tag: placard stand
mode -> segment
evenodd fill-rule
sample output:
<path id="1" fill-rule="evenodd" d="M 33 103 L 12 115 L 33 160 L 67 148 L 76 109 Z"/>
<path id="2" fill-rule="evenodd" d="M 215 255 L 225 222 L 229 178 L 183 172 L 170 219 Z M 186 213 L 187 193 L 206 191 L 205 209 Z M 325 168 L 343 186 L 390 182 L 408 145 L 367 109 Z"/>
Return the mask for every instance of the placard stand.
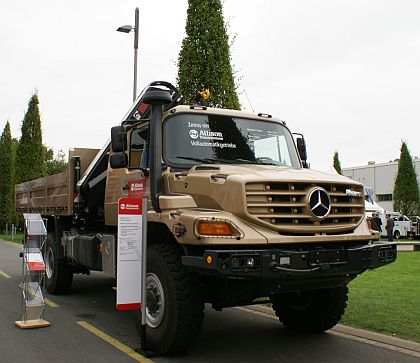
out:
<path id="1" fill-rule="evenodd" d="M 146 327 L 146 286 L 147 264 L 147 207 L 148 197 L 146 193 L 142 197 L 142 212 L 143 216 L 142 225 L 142 254 L 143 258 L 142 260 L 141 289 L 141 310 L 140 343 L 140 352 L 147 357 L 151 357 L 152 353 L 147 350 Z"/>
<path id="2" fill-rule="evenodd" d="M 44 247 L 47 233 L 43 220 L 39 214 L 30 214 L 24 213 L 25 222 L 24 241 L 23 259 L 22 268 L 22 294 L 21 321 L 14 321 L 18 327 L 24 329 L 45 327 L 50 326 L 50 323 L 44 320 L 45 303 L 44 298 L 45 265 L 41 251 Z"/>

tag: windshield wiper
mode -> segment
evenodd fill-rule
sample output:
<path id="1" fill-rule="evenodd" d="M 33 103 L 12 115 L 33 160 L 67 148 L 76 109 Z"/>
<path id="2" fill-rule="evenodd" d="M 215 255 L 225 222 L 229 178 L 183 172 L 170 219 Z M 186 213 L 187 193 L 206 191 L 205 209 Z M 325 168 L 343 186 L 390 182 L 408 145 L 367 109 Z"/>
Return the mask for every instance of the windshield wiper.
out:
<path id="1" fill-rule="evenodd" d="M 274 165 L 280 165 L 271 159 L 265 158 L 258 158 L 253 160 L 245 159 L 233 159 L 233 160 L 217 158 L 200 158 L 185 156 L 177 156 L 177 158 L 181 159 L 194 161 L 202 163 L 209 163 L 213 164 L 216 163 L 233 164 L 237 163 L 246 164 L 253 164 Z"/>
<path id="2" fill-rule="evenodd" d="M 233 162 L 238 163 L 260 164 L 267 165 L 279 165 L 277 162 L 269 158 L 261 157 L 262 158 L 257 158 L 253 160 L 245 159 L 237 159 L 233 160 Z"/>
<path id="3" fill-rule="evenodd" d="M 176 158 L 180 158 L 181 159 L 194 161 L 204 163 L 214 163 L 216 162 L 212 159 L 204 158 L 199 158 L 184 156 L 176 156 Z"/>
<path id="4" fill-rule="evenodd" d="M 255 163 L 255 164 L 270 165 L 279 166 L 279 164 L 274 162 L 266 162 L 262 161 L 258 161 L 256 162 Z"/>
<path id="5" fill-rule="evenodd" d="M 177 156 L 177 158 L 188 160 L 196 161 L 199 162 L 216 163 L 233 164 L 233 163 L 245 161 L 246 162 L 253 162 L 243 159 L 239 159 L 235 160 L 216 158 L 199 158 L 184 156 Z"/>
<path id="6" fill-rule="evenodd" d="M 257 158 L 256 159 L 256 163 L 266 165 L 272 165 L 277 166 L 281 165 L 280 163 L 275 160 L 272 159 L 268 157 L 259 157 Z"/>
<path id="7" fill-rule="evenodd" d="M 256 163 L 256 161 L 255 160 L 243 159 L 237 159 L 233 160 L 233 162 L 238 163 Z"/>
<path id="8" fill-rule="evenodd" d="M 233 160 L 224 159 L 218 158 L 210 158 L 207 160 L 210 160 L 215 163 L 219 163 L 232 164 L 233 162 Z"/>

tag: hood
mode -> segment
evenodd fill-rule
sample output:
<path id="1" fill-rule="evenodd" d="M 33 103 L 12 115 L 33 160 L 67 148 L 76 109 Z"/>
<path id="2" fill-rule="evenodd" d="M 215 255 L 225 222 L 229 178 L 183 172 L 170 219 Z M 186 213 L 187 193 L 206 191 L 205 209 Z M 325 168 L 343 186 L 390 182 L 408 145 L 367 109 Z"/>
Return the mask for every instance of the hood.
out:
<path id="1" fill-rule="evenodd" d="M 236 180 L 278 180 L 283 181 L 287 180 L 294 181 L 308 181 L 313 180 L 349 183 L 349 181 L 358 184 L 357 182 L 353 182 L 348 178 L 338 174 L 331 174 L 319 171 L 307 169 L 298 169 L 268 165 L 246 164 L 248 165 L 231 165 L 205 166 L 219 171 L 220 173 L 233 178 Z M 190 173 L 198 172 L 202 171 L 203 166 L 196 166 L 190 170 Z"/>

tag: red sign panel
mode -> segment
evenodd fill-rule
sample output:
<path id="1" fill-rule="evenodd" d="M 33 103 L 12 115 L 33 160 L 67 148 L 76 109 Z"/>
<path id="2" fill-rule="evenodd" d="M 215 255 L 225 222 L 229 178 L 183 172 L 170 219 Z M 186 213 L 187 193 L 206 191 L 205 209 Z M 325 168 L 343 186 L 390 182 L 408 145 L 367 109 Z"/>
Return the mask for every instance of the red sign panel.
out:
<path id="1" fill-rule="evenodd" d="M 142 213 L 142 200 L 131 198 L 120 198 L 118 206 L 119 210 L 118 211 L 119 215 L 141 215 Z"/>
<path id="2" fill-rule="evenodd" d="M 128 183 L 129 187 L 128 192 L 128 197 L 130 198 L 134 198 L 141 199 L 146 191 L 146 181 L 145 179 L 143 180 L 139 180 L 131 182 Z"/>

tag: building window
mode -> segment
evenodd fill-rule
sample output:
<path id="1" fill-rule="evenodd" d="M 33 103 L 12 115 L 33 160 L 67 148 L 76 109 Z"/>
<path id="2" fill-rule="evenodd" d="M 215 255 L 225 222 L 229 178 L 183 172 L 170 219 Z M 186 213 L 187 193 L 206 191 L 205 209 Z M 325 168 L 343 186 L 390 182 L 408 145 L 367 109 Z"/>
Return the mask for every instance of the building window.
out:
<path id="1" fill-rule="evenodd" d="M 377 196 L 378 202 L 391 201 L 392 201 L 392 194 L 377 194 Z"/>

